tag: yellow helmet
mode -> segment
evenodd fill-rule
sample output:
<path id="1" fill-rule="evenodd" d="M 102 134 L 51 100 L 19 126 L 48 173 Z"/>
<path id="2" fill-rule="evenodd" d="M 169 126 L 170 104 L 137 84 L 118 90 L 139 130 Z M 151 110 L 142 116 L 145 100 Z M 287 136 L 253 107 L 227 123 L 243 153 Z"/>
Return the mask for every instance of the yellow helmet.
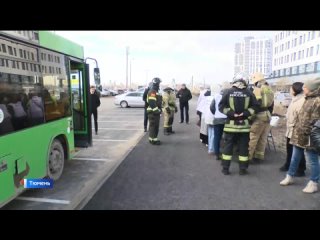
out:
<path id="1" fill-rule="evenodd" d="M 259 72 L 257 72 L 253 74 L 251 80 L 252 78 L 252 83 L 254 84 L 265 79 L 264 76 L 265 75 Z"/>

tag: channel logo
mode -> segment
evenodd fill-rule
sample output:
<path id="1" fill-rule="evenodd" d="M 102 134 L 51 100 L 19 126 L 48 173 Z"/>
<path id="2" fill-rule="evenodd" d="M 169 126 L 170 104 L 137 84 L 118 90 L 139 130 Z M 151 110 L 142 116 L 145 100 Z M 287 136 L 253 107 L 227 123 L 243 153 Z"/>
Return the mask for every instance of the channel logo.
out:
<path id="1" fill-rule="evenodd" d="M 53 188 L 53 179 L 24 179 L 24 188 Z"/>

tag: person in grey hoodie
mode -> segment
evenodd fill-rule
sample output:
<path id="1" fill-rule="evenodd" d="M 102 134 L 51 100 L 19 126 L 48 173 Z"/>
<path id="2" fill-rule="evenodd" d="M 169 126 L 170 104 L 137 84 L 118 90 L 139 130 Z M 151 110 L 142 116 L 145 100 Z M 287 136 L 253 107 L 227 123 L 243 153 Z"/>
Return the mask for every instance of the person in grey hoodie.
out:
<path id="1" fill-rule="evenodd" d="M 227 116 L 224 114 L 220 112 L 218 107 L 221 100 L 224 92 L 226 90 L 222 89 L 219 93 L 215 94 L 214 98 L 211 103 L 210 108 L 211 113 L 214 115 L 213 128 L 214 126 L 214 151 L 216 158 L 216 160 L 221 160 L 220 151 L 220 145 L 223 133 L 224 126 Z"/>

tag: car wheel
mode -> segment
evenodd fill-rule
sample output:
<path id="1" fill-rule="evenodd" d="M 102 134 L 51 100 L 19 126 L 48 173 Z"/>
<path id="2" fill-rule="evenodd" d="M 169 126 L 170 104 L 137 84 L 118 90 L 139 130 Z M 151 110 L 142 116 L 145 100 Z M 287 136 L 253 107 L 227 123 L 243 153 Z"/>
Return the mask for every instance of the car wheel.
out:
<path id="1" fill-rule="evenodd" d="M 120 104 L 121 107 L 123 108 L 127 108 L 128 107 L 128 103 L 126 101 L 122 101 Z"/>

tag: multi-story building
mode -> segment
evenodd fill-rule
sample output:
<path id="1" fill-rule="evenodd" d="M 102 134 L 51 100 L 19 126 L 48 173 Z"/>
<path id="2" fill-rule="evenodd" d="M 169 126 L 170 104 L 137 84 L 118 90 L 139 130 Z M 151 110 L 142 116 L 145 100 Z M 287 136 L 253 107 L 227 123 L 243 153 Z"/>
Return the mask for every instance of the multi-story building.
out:
<path id="1" fill-rule="evenodd" d="M 234 63 L 235 65 L 234 70 L 234 74 L 238 73 L 239 72 L 243 72 L 244 70 L 244 43 L 236 43 L 235 46 L 235 56 Z"/>
<path id="2" fill-rule="evenodd" d="M 249 69 L 248 74 L 252 74 L 256 72 L 260 72 L 264 74 L 267 78 L 272 72 L 272 40 L 270 39 L 265 38 L 261 39 L 251 39 L 250 41 L 249 62 Z"/>
<path id="3" fill-rule="evenodd" d="M 235 74 L 239 72 L 244 72 L 250 75 L 256 72 L 261 72 L 267 76 L 271 75 L 272 69 L 272 40 L 267 38 L 256 39 L 253 37 L 245 37 L 243 41 L 235 44 L 235 65 L 234 72 Z"/>
<path id="4" fill-rule="evenodd" d="M 288 84 L 289 84 L 295 81 L 299 81 L 303 82 L 308 79 L 316 77 L 320 75 L 320 31 L 281 31 L 274 35 L 273 47 L 272 74 L 272 79 L 268 80 L 272 83 L 286 80 Z"/>

